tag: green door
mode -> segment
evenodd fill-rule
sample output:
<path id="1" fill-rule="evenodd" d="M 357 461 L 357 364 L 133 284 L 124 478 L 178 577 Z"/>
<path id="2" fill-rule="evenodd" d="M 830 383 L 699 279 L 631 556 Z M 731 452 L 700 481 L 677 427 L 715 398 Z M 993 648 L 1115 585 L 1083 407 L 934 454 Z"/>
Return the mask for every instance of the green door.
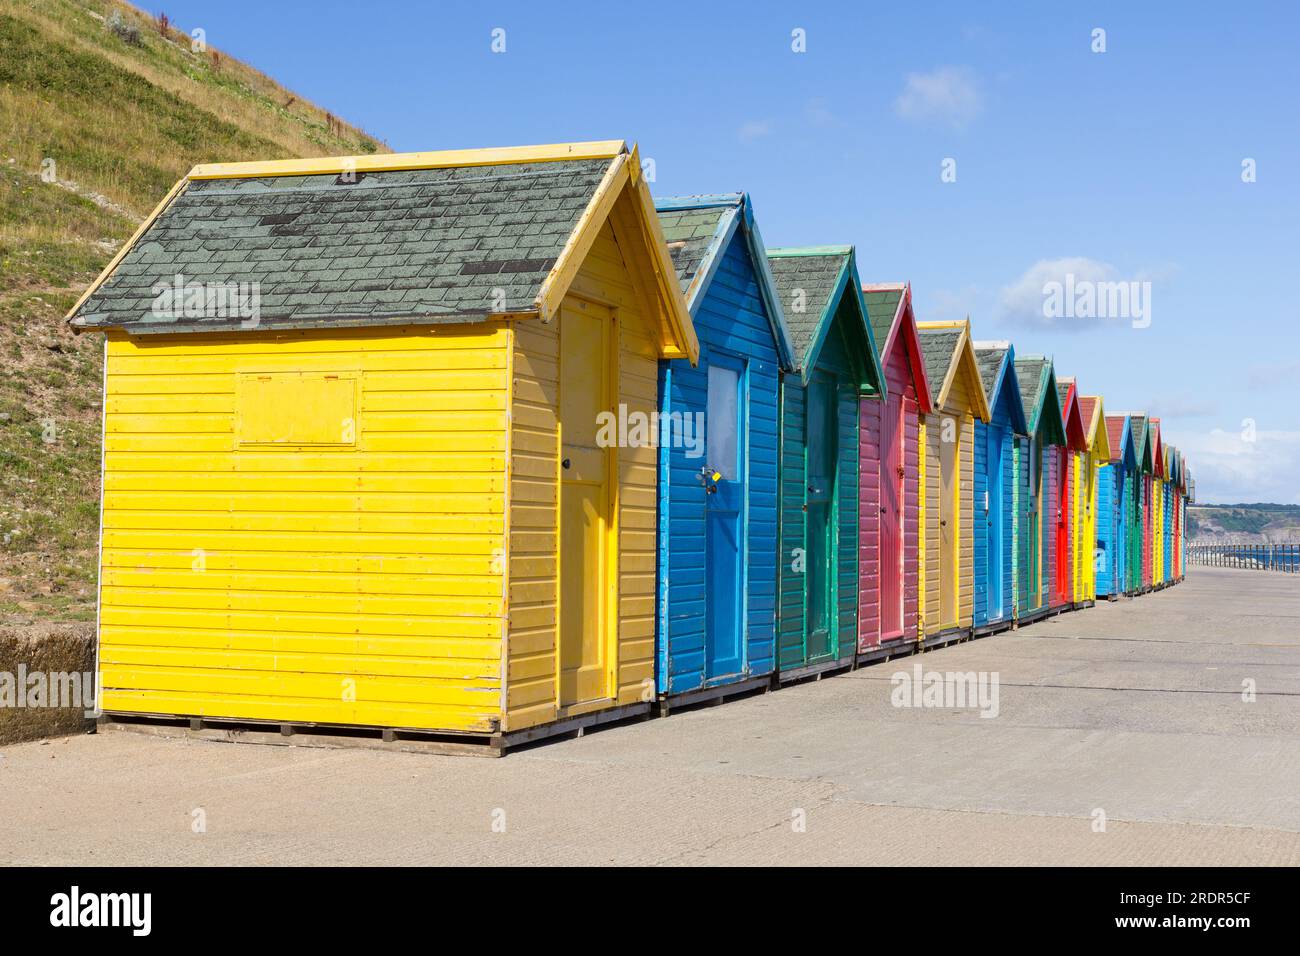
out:
<path id="1" fill-rule="evenodd" d="M 1031 611 L 1042 605 L 1041 590 L 1041 559 L 1040 555 L 1041 539 L 1041 456 L 1039 441 L 1034 438 L 1029 441 L 1027 462 L 1029 495 L 1028 514 L 1029 519 L 1028 554 L 1028 593 L 1027 606 Z"/>
<path id="2" fill-rule="evenodd" d="M 806 519 L 806 584 L 807 590 L 806 657 L 808 664 L 831 658 L 836 653 L 836 589 L 834 543 L 836 468 L 838 453 L 837 382 L 834 376 L 818 371 L 811 378 L 808 389 L 806 411 L 807 458 Z"/>

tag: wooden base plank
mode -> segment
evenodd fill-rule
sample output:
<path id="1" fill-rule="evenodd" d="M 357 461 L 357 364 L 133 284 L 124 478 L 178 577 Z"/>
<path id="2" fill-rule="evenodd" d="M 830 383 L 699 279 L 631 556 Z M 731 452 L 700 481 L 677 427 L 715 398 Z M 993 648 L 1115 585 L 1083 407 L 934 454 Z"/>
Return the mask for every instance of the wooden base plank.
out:
<path id="1" fill-rule="evenodd" d="M 767 674 L 725 684 L 721 684 L 672 695 L 661 695 L 658 701 L 658 715 L 664 718 L 674 711 L 705 705 L 711 706 L 720 704 L 733 699 L 758 693 L 766 693 L 773 689 L 773 674 Z"/>

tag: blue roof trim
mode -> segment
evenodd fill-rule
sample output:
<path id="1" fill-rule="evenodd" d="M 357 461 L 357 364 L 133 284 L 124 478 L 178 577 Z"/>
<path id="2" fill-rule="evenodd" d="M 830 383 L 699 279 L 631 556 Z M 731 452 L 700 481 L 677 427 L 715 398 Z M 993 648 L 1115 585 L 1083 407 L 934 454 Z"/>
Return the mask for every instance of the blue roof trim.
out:
<path id="1" fill-rule="evenodd" d="M 743 225 L 746 243 L 758 281 L 759 290 L 771 327 L 782 369 L 788 372 L 795 369 L 794 351 L 779 296 L 753 212 L 751 200 L 746 192 L 660 198 L 655 200 L 656 211 L 682 210 L 731 207 L 731 211 L 723 216 L 704 254 L 701 269 L 690 286 L 688 308 L 693 320 L 721 263 L 724 252 L 737 229 Z"/>
<path id="2" fill-rule="evenodd" d="M 739 206 L 745 199 L 747 194 L 739 193 L 722 193 L 658 198 L 654 199 L 656 211 L 684 210 L 690 209 L 711 208 L 726 206 Z"/>
<path id="3" fill-rule="evenodd" d="M 691 284 L 688 308 L 693 321 L 697 316 L 697 312 L 705 297 L 708 288 L 715 276 L 723 258 L 723 254 L 741 221 L 740 211 L 739 207 L 733 207 L 723 214 L 719 221 L 717 228 L 702 257 L 702 266 Z"/>
<path id="4" fill-rule="evenodd" d="M 1014 372 L 1015 353 L 1013 344 L 1009 343 L 998 372 L 991 395 L 988 402 L 990 410 L 995 408 L 1003 388 L 1011 388 L 1014 393 L 1009 400 L 1011 409 L 1013 430 L 1018 434 L 1029 435 L 1028 424 L 1024 414 L 1023 403 L 1017 377 Z"/>
<path id="5" fill-rule="evenodd" d="M 771 272 L 766 249 L 757 224 L 749 197 L 745 193 L 743 200 L 745 235 L 759 280 L 759 289 L 769 316 L 782 369 L 788 372 L 795 369 L 794 350 L 774 277 Z"/>
<path id="6" fill-rule="evenodd" d="M 1128 465 L 1131 470 L 1136 470 L 1137 464 L 1136 450 L 1132 433 L 1131 422 L 1131 416 L 1125 412 L 1123 416 L 1124 421 L 1121 439 L 1121 452 L 1117 459 Z"/>

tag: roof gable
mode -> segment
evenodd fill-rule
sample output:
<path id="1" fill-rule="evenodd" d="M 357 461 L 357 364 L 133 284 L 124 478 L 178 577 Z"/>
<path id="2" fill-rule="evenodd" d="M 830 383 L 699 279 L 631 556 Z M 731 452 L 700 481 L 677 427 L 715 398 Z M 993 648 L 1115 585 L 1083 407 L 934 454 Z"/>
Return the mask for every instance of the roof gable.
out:
<path id="1" fill-rule="evenodd" d="M 1131 470 L 1136 469 L 1136 460 L 1130 420 L 1128 415 L 1124 414 L 1105 416 L 1108 443 L 1110 448 L 1110 462 L 1121 463 L 1126 469 Z"/>
<path id="2" fill-rule="evenodd" d="M 121 328 L 133 333 L 238 331 L 253 328 L 309 328 L 480 321 L 507 316 L 553 317 L 601 228 L 611 222 L 644 291 L 654 298 L 664 355 L 696 359 L 698 344 L 665 249 L 635 149 L 613 142 L 196 166 L 172 191 L 68 313 L 73 328 Z M 240 284 L 257 296 L 257 318 L 215 306 L 215 290 Z M 178 287 L 161 308 L 157 290 Z"/>
<path id="3" fill-rule="evenodd" d="M 861 332 L 865 342 L 865 355 L 859 356 L 863 369 L 863 385 L 882 398 L 885 394 L 885 380 L 880 363 L 880 355 L 861 295 L 853 246 L 794 247 L 768 250 L 769 264 L 782 305 L 790 304 L 785 314 L 795 355 L 795 365 L 805 385 L 840 309 L 845 306 L 852 315 L 852 323 Z"/>
<path id="4" fill-rule="evenodd" d="M 916 391 L 919 411 L 923 415 L 932 411 L 930 384 L 927 377 L 913 309 L 910 283 L 891 283 L 875 284 L 863 283 L 862 288 L 863 298 L 878 349 L 882 370 L 888 367 L 893 349 L 902 347 L 906 352 L 906 363 Z"/>
<path id="5" fill-rule="evenodd" d="M 1079 404 L 1084 423 L 1088 451 L 1098 460 L 1107 462 L 1110 458 L 1110 446 L 1101 396 L 1080 396 Z"/>
<path id="6" fill-rule="evenodd" d="M 1136 468 L 1144 473 L 1149 473 L 1152 469 L 1152 461 L 1148 418 L 1143 414 L 1130 414 L 1130 422 L 1134 443 Z"/>
<path id="7" fill-rule="evenodd" d="M 1021 393 L 1029 435 L 1048 444 L 1062 445 L 1067 444 L 1052 360 L 1040 355 L 1028 355 L 1015 358 L 1014 365 Z"/>
<path id="8" fill-rule="evenodd" d="M 1062 418 L 1069 447 L 1077 451 L 1087 450 L 1087 435 L 1078 401 L 1078 393 L 1075 379 L 1071 377 L 1058 378 L 1057 392 L 1062 412 Z"/>
<path id="9" fill-rule="evenodd" d="M 972 346 L 990 413 L 990 418 L 994 417 L 999 408 L 1005 408 L 1014 432 L 1027 435 L 1028 429 L 1018 380 L 1013 370 L 1015 357 L 1014 348 L 1009 342 L 973 342 Z"/>
<path id="10" fill-rule="evenodd" d="M 934 405 L 939 408 L 947 405 L 954 385 L 959 377 L 964 377 L 968 394 L 973 397 L 972 410 L 985 422 L 990 420 L 990 412 L 971 342 L 969 319 L 951 322 L 920 322 L 917 326 Z"/>
<path id="11" fill-rule="evenodd" d="M 1149 441 L 1151 445 L 1152 467 L 1152 473 L 1157 477 L 1164 477 L 1165 472 L 1164 455 L 1164 447 L 1162 443 L 1160 431 L 1160 419 L 1152 416 L 1149 420 Z"/>
<path id="12" fill-rule="evenodd" d="M 756 223 L 748 193 L 663 198 L 656 201 L 656 210 L 689 311 L 694 319 L 732 240 L 738 235 L 742 237 L 752 264 L 783 370 L 794 370 L 794 349 L 762 239 Z"/>

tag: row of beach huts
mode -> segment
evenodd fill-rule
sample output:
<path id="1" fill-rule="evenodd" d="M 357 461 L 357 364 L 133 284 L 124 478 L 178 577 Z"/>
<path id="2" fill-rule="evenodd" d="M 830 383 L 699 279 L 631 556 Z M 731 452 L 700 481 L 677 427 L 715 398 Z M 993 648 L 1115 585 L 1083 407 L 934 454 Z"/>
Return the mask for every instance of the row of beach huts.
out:
<path id="1" fill-rule="evenodd" d="M 1150 415 L 1108 411 L 1080 371 L 1004 341 L 977 341 L 969 321 L 919 322 L 908 282 L 880 282 L 852 245 L 766 249 L 746 193 L 652 199 L 636 148 L 602 143 L 198 166 L 174 188 L 69 314 L 73 327 L 106 332 L 103 503 L 97 659 L 106 721 L 175 723 L 198 733 L 373 735 L 396 747 L 496 747 L 832 673 L 1181 581 L 1190 470 Z"/>

